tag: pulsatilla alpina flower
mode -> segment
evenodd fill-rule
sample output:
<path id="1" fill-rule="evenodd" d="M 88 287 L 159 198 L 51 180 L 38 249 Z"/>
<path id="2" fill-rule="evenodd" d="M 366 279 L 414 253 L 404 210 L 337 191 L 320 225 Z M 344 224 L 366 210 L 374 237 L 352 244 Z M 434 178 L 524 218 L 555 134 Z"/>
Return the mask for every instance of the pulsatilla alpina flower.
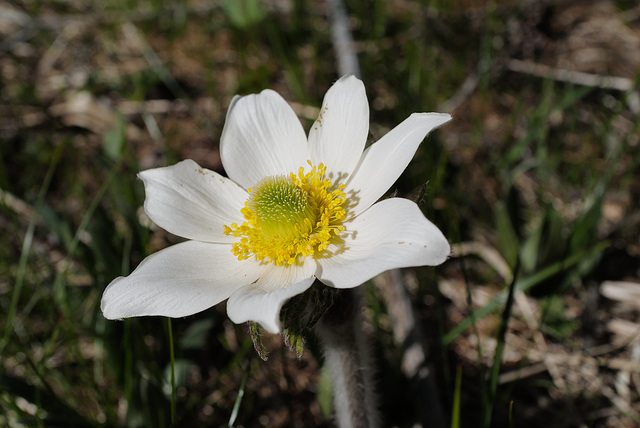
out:
<path id="1" fill-rule="evenodd" d="M 345 76 L 336 82 L 326 94 L 318 117 L 307 137 L 297 117 L 281 96 L 270 90 L 243 97 L 236 96 L 230 105 L 220 144 L 221 158 L 229 179 L 187 160 L 172 166 L 140 172 L 146 190 L 145 211 L 158 226 L 188 240 L 147 257 L 129 276 L 116 278 L 104 291 L 101 307 L 106 318 L 113 319 L 150 315 L 182 317 L 204 310 L 226 299 L 228 316 L 235 322 L 255 321 L 271 332 L 280 332 L 279 311 L 288 299 L 307 290 L 316 279 L 330 287 L 343 288 L 356 287 L 379 273 L 392 268 L 441 264 L 448 257 L 451 248 L 444 236 L 422 213 L 416 204 L 406 199 L 390 198 L 376 203 L 405 169 L 421 142 L 430 131 L 450 120 L 448 114 L 420 113 L 412 115 L 365 150 L 369 126 L 369 109 L 363 82 L 352 76 Z"/>

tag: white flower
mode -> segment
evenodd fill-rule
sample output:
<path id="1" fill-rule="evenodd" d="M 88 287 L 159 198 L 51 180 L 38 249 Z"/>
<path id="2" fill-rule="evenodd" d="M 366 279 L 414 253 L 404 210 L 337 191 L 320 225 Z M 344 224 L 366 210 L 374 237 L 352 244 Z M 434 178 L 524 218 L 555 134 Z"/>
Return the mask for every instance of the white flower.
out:
<path id="1" fill-rule="evenodd" d="M 228 299 L 227 310 L 230 319 L 236 323 L 255 321 L 274 334 L 281 330 L 279 311 L 288 299 L 307 290 L 316 279 L 329 286 L 339 288 L 355 287 L 384 271 L 394 268 L 441 264 L 450 254 L 449 244 L 439 229 L 426 219 L 416 204 L 406 199 L 391 198 L 375 203 L 390 187 L 404 170 L 427 133 L 450 120 L 449 114 L 429 113 L 413 114 L 364 151 L 369 129 L 369 109 L 363 82 L 352 76 L 345 76 L 336 82 L 326 94 L 320 113 L 307 138 L 299 120 L 281 96 L 270 90 L 244 97 L 236 96 L 230 105 L 220 143 L 221 158 L 229 179 L 187 160 L 172 166 L 140 172 L 146 191 L 145 211 L 159 227 L 188 240 L 147 257 L 129 276 L 116 278 L 104 291 L 101 308 L 106 318 L 113 319 L 152 315 L 183 317 L 199 312 Z"/>

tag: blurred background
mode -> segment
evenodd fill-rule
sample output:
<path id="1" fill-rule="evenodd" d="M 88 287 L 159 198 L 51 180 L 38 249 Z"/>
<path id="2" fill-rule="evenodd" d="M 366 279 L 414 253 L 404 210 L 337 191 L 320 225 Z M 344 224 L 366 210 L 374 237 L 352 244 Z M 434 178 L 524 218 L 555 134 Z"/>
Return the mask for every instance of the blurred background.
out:
<path id="1" fill-rule="evenodd" d="M 408 169 L 389 192 L 415 200 L 452 243 L 453 255 L 443 266 L 389 272 L 364 285 L 366 330 L 372 345 L 383 426 L 412 427 L 640 427 L 640 164 L 637 79 L 640 62 L 640 8 L 635 1 L 346 0 L 344 4 L 371 109 L 371 143 L 415 111 L 451 112 L 455 119 L 425 140 Z M 332 427 L 329 383 L 311 337 L 301 359 L 283 345 L 281 336 L 262 336 L 270 358 L 264 363 L 254 350 L 247 326 L 231 324 L 222 305 L 185 319 L 143 318 L 114 322 L 103 319 L 99 307 L 102 291 L 114 277 L 128 274 L 146 255 L 180 241 L 146 221 L 141 208 L 145 194 L 136 172 L 189 158 L 224 175 L 217 147 L 231 97 L 273 88 L 289 101 L 307 130 L 316 117 L 324 93 L 339 76 L 327 2 L 306 0 L 106 0 L 0 1 L 0 426 L 19 427 L 198 427 Z M 170 372 L 173 357 L 176 385 L 172 392 Z"/>

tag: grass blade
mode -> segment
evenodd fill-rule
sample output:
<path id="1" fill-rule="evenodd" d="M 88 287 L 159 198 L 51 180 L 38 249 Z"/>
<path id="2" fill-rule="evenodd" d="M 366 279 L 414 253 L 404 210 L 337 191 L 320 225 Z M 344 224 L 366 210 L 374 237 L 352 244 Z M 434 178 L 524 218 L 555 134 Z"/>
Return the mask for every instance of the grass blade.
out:
<path id="1" fill-rule="evenodd" d="M 52 157 L 46 174 L 39 192 L 34 213 L 29 224 L 23 242 L 19 262 L 15 284 L 9 308 L 7 312 L 7 320 L 0 345 L 0 356 L 4 355 L 4 350 L 9 341 L 9 337 L 14 326 L 14 319 L 26 273 L 28 256 L 30 252 L 35 231 L 35 227 L 39 217 L 39 213 L 43 204 L 57 165 L 65 145 L 60 144 L 54 152 Z"/>
<path id="2" fill-rule="evenodd" d="M 460 428 L 460 418 L 461 398 L 462 392 L 461 388 L 462 380 L 462 370 L 460 366 L 458 366 L 456 373 L 455 387 L 453 399 L 452 409 L 451 424 L 451 428 Z"/>
<path id="3" fill-rule="evenodd" d="M 500 371 L 503 353 L 505 345 L 505 339 L 514 299 L 516 281 L 515 279 L 519 270 L 519 258 L 514 269 L 514 277 L 508 289 L 507 299 L 503 313 L 497 337 L 497 343 L 495 351 L 488 385 L 489 387 L 484 396 L 485 402 L 483 409 L 484 416 L 483 419 L 483 426 L 486 428 L 490 427 L 493 414 L 493 409 L 495 404 L 497 387 Z"/>
<path id="4" fill-rule="evenodd" d="M 172 330 L 172 325 L 171 318 L 167 316 L 167 327 L 169 343 L 170 354 L 171 382 L 171 421 L 172 425 L 175 424 L 176 406 L 176 398 L 175 393 L 176 389 L 175 372 L 175 363 L 174 346 Z"/>
<path id="5" fill-rule="evenodd" d="M 241 403 L 243 399 L 245 391 L 246 385 L 247 380 L 250 372 L 249 367 L 245 373 L 242 380 L 240 388 L 238 392 L 238 395 L 234 403 L 233 409 L 230 417 L 228 426 L 233 427 L 236 421 Z"/>

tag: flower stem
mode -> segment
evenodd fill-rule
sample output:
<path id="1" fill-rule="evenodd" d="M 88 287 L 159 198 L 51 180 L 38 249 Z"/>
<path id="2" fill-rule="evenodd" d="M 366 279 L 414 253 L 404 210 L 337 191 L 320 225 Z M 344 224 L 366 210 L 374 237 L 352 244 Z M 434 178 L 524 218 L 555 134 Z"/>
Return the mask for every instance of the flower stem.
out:
<path id="1" fill-rule="evenodd" d="M 174 346 L 173 339 L 171 318 L 167 316 L 167 328 L 169 341 L 170 357 L 170 366 L 171 396 L 171 423 L 174 424 L 175 422 L 175 411 L 176 399 L 175 390 L 176 392 L 175 383 L 175 363 Z"/>
<path id="2" fill-rule="evenodd" d="M 341 290 L 336 295 L 334 303 L 317 324 L 316 330 L 324 352 L 325 366 L 330 373 L 333 391 L 333 401 L 336 421 L 339 428 L 373 428 L 379 426 L 378 412 L 375 405 L 369 347 L 362 329 L 362 322 L 360 312 L 360 296 L 357 288 L 348 290 Z"/>

